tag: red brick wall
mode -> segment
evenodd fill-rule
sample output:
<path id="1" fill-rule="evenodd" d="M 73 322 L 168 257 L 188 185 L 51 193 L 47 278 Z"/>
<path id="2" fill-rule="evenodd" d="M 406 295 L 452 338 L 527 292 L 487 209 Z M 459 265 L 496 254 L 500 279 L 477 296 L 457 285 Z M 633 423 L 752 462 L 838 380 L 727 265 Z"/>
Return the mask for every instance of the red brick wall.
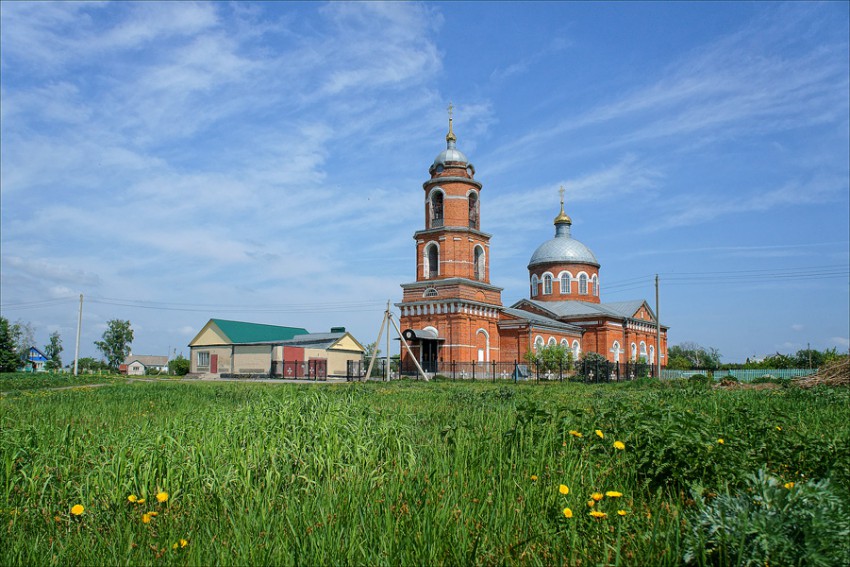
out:
<path id="1" fill-rule="evenodd" d="M 600 295 L 594 295 L 591 283 L 591 279 L 595 274 L 599 280 L 598 267 L 589 264 L 571 263 L 553 263 L 544 265 L 536 266 L 529 270 L 529 283 L 532 276 L 536 275 L 538 279 L 538 295 L 529 297 L 541 301 L 553 301 L 578 300 L 593 303 L 600 303 Z M 563 271 L 567 271 L 572 275 L 569 293 L 561 295 L 560 282 L 559 274 Z M 588 294 L 579 294 L 579 276 L 580 272 L 586 272 L 588 279 Z M 551 274 L 553 278 L 552 294 L 544 294 L 543 276 L 547 273 Z M 599 291 L 601 295 L 601 285 Z"/>

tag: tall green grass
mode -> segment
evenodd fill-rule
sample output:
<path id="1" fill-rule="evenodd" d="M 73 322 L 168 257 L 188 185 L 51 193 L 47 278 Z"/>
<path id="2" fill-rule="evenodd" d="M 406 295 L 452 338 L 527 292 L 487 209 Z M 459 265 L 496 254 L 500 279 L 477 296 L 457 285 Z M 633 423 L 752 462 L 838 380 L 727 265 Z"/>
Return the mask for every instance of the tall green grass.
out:
<path id="1" fill-rule="evenodd" d="M 743 486 L 748 475 L 761 468 L 796 484 L 829 478 L 845 503 L 849 486 L 847 390 L 714 391 L 706 388 L 644 384 L 586 386 L 581 384 L 511 385 L 401 382 L 312 386 L 159 382 L 119 384 L 88 390 L 45 391 L 0 399 L 0 563 L 15 565 L 84 564 L 344 564 L 369 565 L 498 564 L 579 564 L 677 565 L 683 561 L 689 514 L 700 496 L 731 492 Z M 622 492 L 588 506 L 594 493 Z M 70 514 L 76 503 L 86 507 L 82 516 Z M 591 518 L 590 510 L 606 512 L 606 518 Z M 146 500 L 144 504 L 128 502 L 130 494 Z M 167 502 L 156 501 L 159 492 L 169 493 Z"/>

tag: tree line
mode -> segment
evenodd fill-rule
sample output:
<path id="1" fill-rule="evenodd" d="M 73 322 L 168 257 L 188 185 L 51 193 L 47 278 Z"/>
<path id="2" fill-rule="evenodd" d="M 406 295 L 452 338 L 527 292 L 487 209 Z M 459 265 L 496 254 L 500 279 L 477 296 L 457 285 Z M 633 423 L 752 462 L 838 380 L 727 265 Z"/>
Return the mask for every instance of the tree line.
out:
<path id="1" fill-rule="evenodd" d="M 744 363 L 720 363 L 721 355 L 718 349 L 711 347 L 706 348 L 696 343 L 688 342 L 668 348 L 667 369 L 686 370 L 697 369 L 716 370 L 721 368 L 728 369 L 761 369 L 818 368 L 847 354 L 838 352 L 837 348 L 826 349 L 822 351 L 810 348 L 798 350 L 795 354 L 786 354 L 776 353 L 757 360 L 746 359 Z"/>
<path id="2" fill-rule="evenodd" d="M 107 328 L 99 341 L 93 343 L 103 355 L 103 359 L 99 360 L 89 357 L 80 358 L 77 362 L 78 371 L 105 371 L 118 372 L 119 367 L 130 354 L 134 333 L 129 320 L 114 319 L 107 322 Z M 19 320 L 11 324 L 5 317 L 0 317 L 0 372 L 13 372 L 27 365 L 31 347 L 35 347 L 35 330 L 31 323 Z M 44 346 L 43 353 L 47 359 L 45 366 L 49 371 L 63 368 L 61 354 L 64 350 L 61 337 L 57 330 L 50 335 L 48 344 Z M 185 375 L 189 370 L 189 361 L 180 355 L 169 362 L 169 374 Z"/>

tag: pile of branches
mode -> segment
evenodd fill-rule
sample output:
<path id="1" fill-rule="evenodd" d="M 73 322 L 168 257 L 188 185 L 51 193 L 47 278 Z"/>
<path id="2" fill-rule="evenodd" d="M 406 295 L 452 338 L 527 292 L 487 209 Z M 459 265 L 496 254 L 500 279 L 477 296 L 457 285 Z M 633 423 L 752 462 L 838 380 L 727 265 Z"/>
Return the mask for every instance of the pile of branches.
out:
<path id="1" fill-rule="evenodd" d="M 794 385 L 804 388 L 810 388 L 818 385 L 841 386 L 850 386 L 850 356 L 845 356 L 830 362 L 821 367 L 816 374 L 805 377 L 793 380 Z"/>

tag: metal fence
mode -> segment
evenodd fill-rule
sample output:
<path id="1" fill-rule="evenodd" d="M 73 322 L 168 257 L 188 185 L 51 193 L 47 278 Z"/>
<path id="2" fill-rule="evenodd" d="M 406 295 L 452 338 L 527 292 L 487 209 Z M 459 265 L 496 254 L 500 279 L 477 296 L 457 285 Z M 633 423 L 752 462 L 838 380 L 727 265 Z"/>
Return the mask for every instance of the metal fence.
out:
<path id="1" fill-rule="evenodd" d="M 771 379 L 769 378 L 789 379 L 811 375 L 817 372 L 817 369 L 710 369 L 702 369 L 676 370 L 663 368 L 662 371 L 662 379 L 677 379 L 688 378 L 695 375 L 703 375 L 713 379 L 719 380 L 726 376 L 732 376 L 740 382 L 751 382 L 756 379 L 763 378 Z"/>
<path id="2" fill-rule="evenodd" d="M 539 362 L 474 362 L 442 361 L 430 363 L 426 369 L 429 375 L 439 379 L 483 381 L 562 381 L 566 380 L 590 383 L 626 381 L 644 377 L 651 377 L 655 375 L 655 367 L 646 363 L 632 362 L 620 363 L 605 361 L 583 361 L 552 367 Z M 401 372 L 403 376 L 416 377 L 418 373 L 412 361 L 406 360 Z"/>

